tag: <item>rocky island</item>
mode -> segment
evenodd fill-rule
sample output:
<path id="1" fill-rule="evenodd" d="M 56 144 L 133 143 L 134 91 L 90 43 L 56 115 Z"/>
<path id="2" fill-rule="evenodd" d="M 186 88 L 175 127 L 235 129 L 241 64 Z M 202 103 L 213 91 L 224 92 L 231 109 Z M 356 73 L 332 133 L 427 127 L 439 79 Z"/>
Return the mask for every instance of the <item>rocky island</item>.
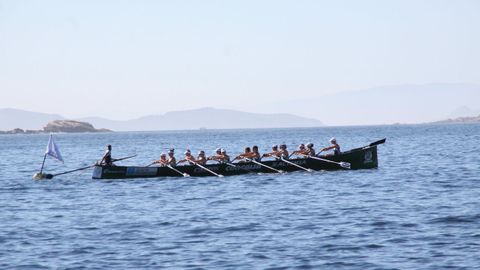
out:
<path id="1" fill-rule="evenodd" d="M 480 115 L 472 117 L 462 117 L 451 119 L 443 120 L 441 121 L 433 122 L 433 124 L 458 124 L 465 123 L 463 124 L 472 123 L 480 123 Z"/>
<path id="2" fill-rule="evenodd" d="M 41 130 L 24 130 L 20 128 L 16 128 L 12 130 L 6 131 L 0 131 L 0 134 L 26 134 L 49 133 L 85 133 L 90 132 L 88 133 L 97 132 L 111 132 L 111 130 L 100 128 L 102 129 L 96 129 L 92 124 L 85 122 L 70 120 L 55 120 L 50 122 Z"/>

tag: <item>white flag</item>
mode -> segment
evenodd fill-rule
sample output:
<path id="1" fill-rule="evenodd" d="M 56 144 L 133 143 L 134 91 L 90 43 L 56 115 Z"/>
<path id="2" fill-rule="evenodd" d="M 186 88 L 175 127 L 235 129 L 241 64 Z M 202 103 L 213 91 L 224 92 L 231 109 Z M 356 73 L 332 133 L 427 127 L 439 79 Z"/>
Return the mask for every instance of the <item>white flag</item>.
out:
<path id="1" fill-rule="evenodd" d="M 64 162 L 60 152 L 57 145 L 55 143 L 53 139 L 53 135 L 51 133 L 47 147 L 46 154 L 54 158 L 63 163 Z"/>

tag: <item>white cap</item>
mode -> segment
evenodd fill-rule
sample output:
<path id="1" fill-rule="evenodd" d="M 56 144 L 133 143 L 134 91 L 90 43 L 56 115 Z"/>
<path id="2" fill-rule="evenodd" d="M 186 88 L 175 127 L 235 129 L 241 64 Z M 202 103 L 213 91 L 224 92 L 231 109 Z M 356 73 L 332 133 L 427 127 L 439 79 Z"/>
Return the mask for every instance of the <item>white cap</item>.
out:
<path id="1" fill-rule="evenodd" d="M 278 144 L 277 146 L 276 144 L 271 147 L 273 148 L 278 148 Z"/>
<path id="2" fill-rule="evenodd" d="M 165 153 L 161 153 L 160 157 L 161 156 L 166 156 L 166 154 Z"/>
<path id="3" fill-rule="evenodd" d="M 332 137 L 329 141 L 331 143 L 336 142 L 336 138 Z"/>
<path id="4" fill-rule="evenodd" d="M 226 150 L 225 149 L 221 149 L 221 153 L 226 153 Z"/>
<path id="5" fill-rule="evenodd" d="M 222 149 L 218 148 L 214 151 L 217 152 L 221 152 Z"/>
<path id="6" fill-rule="evenodd" d="M 187 154 L 191 154 L 191 151 L 188 149 L 187 149 L 184 154 L 186 155 Z"/>

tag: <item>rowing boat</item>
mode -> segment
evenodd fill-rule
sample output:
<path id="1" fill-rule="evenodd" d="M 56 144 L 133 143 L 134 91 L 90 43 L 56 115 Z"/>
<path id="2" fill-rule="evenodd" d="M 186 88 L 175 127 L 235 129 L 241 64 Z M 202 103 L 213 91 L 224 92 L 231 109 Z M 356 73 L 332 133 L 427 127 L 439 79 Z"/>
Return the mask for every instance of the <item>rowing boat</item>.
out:
<path id="1" fill-rule="evenodd" d="M 327 156 L 321 156 L 321 160 L 310 158 L 302 158 L 288 159 L 289 163 L 279 160 L 264 161 L 255 163 L 253 162 L 237 163 L 233 166 L 228 164 L 210 164 L 204 165 L 204 168 L 194 165 L 189 165 L 170 167 L 120 166 L 104 166 L 96 165 L 93 171 L 92 179 L 116 179 L 139 178 L 166 177 L 181 177 L 186 174 L 192 176 L 199 177 L 212 176 L 212 173 L 204 169 L 205 168 L 218 174 L 227 176 L 251 173 L 270 173 L 274 172 L 269 167 L 286 172 L 296 171 L 301 170 L 299 166 L 317 171 L 322 170 L 340 170 L 345 168 L 335 163 L 350 163 L 350 169 L 370 169 L 378 167 L 377 146 L 384 143 L 386 139 L 382 139 L 366 146 L 350 150 L 337 155 Z M 296 166 L 290 163 L 300 165 Z"/>

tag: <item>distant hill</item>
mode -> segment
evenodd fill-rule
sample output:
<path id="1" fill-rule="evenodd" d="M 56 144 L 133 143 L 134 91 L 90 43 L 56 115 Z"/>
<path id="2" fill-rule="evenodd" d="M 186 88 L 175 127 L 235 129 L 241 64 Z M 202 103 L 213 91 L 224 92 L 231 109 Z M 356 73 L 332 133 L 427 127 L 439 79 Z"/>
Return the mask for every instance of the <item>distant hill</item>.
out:
<path id="1" fill-rule="evenodd" d="M 434 124 L 446 124 L 465 123 L 480 123 L 480 115 L 472 117 L 461 117 L 450 119 L 440 121 L 432 122 Z"/>
<path id="2" fill-rule="evenodd" d="M 322 121 L 327 125 L 359 125 L 405 123 L 423 123 L 437 121 L 448 118 L 452 118 L 452 112 L 457 116 L 473 116 L 478 114 L 470 114 L 478 111 L 465 108 L 480 109 L 480 85 L 474 84 L 452 83 L 433 83 L 431 84 L 412 84 L 385 86 L 354 91 L 350 91 L 322 96 L 315 98 L 301 98 L 287 102 L 279 102 L 264 104 L 260 106 L 266 112 L 273 111 L 280 107 L 287 108 L 294 108 L 296 114 L 308 117 L 317 118 L 321 117 Z"/>
<path id="3" fill-rule="evenodd" d="M 117 131 L 134 131 L 157 130 L 201 129 L 199 128 L 216 129 L 249 128 L 266 128 L 289 127 L 315 127 L 324 125 L 321 121 L 314 119 L 302 117 L 290 114 L 265 114 L 251 113 L 233 110 L 209 108 L 202 108 L 200 109 L 170 112 L 162 115 L 151 115 L 132 120 L 120 121 L 110 120 L 96 117 L 84 118 L 78 120 L 89 122 L 94 125 L 103 127 Z"/>
<path id="4" fill-rule="evenodd" d="M 66 118 L 57 114 L 49 114 L 43 113 L 33 112 L 22 110 L 9 108 L 5 108 L 0 110 L 0 130 L 11 130 L 17 128 L 32 130 L 39 130 L 43 128 L 48 122 L 55 120 L 61 120 Z"/>
<path id="5" fill-rule="evenodd" d="M 212 129 L 251 128 L 303 127 L 314 127 L 324 125 L 319 120 L 297 116 L 290 114 L 263 114 L 253 113 L 231 110 L 208 108 L 201 109 L 170 112 L 162 115 L 153 115 L 131 120 L 119 121 L 96 117 L 81 118 L 76 120 L 90 123 L 94 126 L 108 129 L 116 131 L 139 131 L 162 130 L 197 129 L 203 128 Z M 64 120 L 65 118 L 59 115 L 30 112 L 12 109 L 0 109 L 0 130 L 11 130 L 15 128 L 37 130 L 41 129 L 49 122 L 56 120 Z"/>

